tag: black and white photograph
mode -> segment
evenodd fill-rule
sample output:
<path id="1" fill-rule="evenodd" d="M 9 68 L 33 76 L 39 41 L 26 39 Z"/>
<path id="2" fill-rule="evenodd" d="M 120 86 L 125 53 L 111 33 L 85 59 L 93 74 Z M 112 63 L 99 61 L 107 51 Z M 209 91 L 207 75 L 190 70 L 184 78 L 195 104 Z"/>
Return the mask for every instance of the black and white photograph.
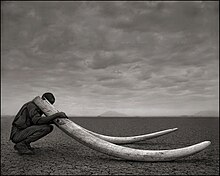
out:
<path id="1" fill-rule="evenodd" d="M 219 175 L 219 1 L 1 1 L 1 175 Z"/>

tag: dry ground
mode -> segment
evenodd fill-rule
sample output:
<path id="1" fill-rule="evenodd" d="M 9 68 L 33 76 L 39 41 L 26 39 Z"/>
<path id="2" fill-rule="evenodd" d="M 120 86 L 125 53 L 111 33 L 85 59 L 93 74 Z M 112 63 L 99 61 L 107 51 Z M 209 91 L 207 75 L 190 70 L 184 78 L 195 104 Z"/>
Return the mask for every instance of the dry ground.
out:
<path id="1" fill-rule="evenodd" d="M 209 140 L 212 142 L 211 146 L 199 153 L 192 156 L 175 161 L 169 162 L 142 162 L 124 161 L 102 154 L 84 146 L 68 136 L 56 127 L 53 132 L 38 141 L 34 142 L 32 145 L 36 150 L 37 154 L 33 156 L 20 156 L 13 149 L 13 143 L 8 140 L 12 121 L 12 117 L 1 117 L 1 175 L 219 175 L 219 128 L 218 124 L 219 120 L 218 118 L 147 118 L 72 118 L 70 119 L 88 129 L 104 134 L 119 136 L 127 136 L 153 132 L 176 127 L 180 130 L 173 133 L 155 139 L 128 145 L 129 147 L 145 149 L 171 149 L 188 146 L 202 141 Z"/>

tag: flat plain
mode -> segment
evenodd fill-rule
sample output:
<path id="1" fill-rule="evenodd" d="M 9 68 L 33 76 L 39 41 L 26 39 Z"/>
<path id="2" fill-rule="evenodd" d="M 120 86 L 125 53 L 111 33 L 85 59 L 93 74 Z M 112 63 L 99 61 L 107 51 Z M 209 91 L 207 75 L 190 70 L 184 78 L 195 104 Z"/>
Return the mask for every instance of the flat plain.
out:
<path id="1" fill-rule="evenodd" d="M 164 162 L 142 162 L 121 160 L 95 151 L 79 143 L 64 133 L 54 125 L 54 131 L 43 138 L 31 144 L 36 150 L 36 155 L 30 156 L 20 156 L 13 148 L 13 144 L 9 138 L 13 117 L 9 116 L 1 116 L 1 175 L 219 175 L 219 118 L 207 117 L 205 118 L 193 117 L 71 117 L 70 119 L 76 123 L 92 131 L 106 135 L 117 136 L 129 136 L 150 133 L 171 128 L 179 128 L 175 132 L 153 139 L 124 145 L 132 148 L 152 150 L 165 149 L 172 149 L 189 146 L 207 140 L 211 141 L 211 145 L 201 152 L 191 156 L 174 161 Z"/>

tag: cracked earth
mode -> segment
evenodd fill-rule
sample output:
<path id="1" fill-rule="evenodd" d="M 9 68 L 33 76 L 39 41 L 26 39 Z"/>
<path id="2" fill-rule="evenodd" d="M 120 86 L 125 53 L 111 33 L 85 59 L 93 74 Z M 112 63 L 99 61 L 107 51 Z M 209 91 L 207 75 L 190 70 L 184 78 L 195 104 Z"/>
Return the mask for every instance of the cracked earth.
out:
<path id="1" fill-rule="evenodd" d="M 70 119 L 88 129 L 99 133 L 117 136 L 125 136 L 142 134 L 175 127 L 179 128 L 179 131 L 158 138 L 133 144 L 125 145 L 129 147 L 154 150 L 163 149 L 171 149 L 188 146 L 205 140 L 209 140 L 213 143 L 208 148 L 201 152 L 192 156 L 175 161 L 169 162 L 137 162 L 120 160 L 95 151 L 79 143 L 65 134 L 55 126 L 54 131 L 48 135 L 32 144 L 37 154 L 33 156 L 20 156 L 13 148 L 13 143 L 9 139 L 12 117 L 1 117 L 1 175 L 166 175 L 219 175 L 219 150 L 218 119 L 190 120 L 192 119 L 161 119 L 129 118 L 81 118 L 72 118 Z"/>

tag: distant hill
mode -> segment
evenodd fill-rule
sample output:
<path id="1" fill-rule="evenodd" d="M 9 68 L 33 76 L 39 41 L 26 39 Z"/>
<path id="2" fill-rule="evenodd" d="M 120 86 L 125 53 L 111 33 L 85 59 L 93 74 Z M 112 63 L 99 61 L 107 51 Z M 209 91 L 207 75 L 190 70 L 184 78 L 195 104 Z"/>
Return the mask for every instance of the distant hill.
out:
<path id="1" fill-rule="evenodd" d="M 128 115 L 125 114 L 113 111 L 107 111 L 107 112 L 100 114 L 99 117 L 125 117 Z"/>
<path id="2" fill-rule="evenodd" d="M 219 117 L 219 112 L 217 111 L 201 111 L 199 112 L 194 114 L 193 116 L 204 117 Z"/>

